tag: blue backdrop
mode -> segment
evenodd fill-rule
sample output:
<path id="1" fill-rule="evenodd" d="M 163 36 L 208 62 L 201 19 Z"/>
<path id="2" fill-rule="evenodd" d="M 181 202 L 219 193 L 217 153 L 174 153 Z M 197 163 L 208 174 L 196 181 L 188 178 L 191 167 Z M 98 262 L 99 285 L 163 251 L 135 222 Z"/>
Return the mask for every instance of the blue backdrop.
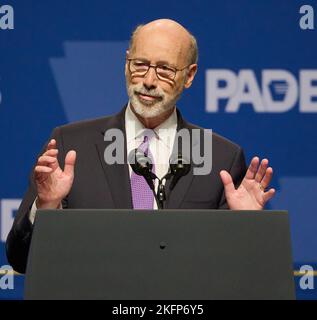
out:
<path id="1" fill-rule="evenodd" d="M 0 226 L 1 232 L 0 255 L 0 267 L 7 263 L 4 248 L 4 241 L 12 223 L 12 218 L 26 189 L 29 172 L 41 147 L 55 126 L 78 120 L 111 114 L 121 109 L 127 99 L 125 90 L 124 73 L 125 52 L 132 29 L 141 23 L 164 17 L 177 20 L 185 26 L 197 37 L 200 53 L 198 74 L 192 87 L 186 91 L 178 105 L 187 120 L 218 132 L 244 147 L 248 162 L 254 154 L 269 158 L 274 169 L 273 185 L 277 190 L 277 194 L 268 209 L 288 209 L 290 214 L 294 265 L 294 271 L 305 263 L 317 268 L 317 203 L 315 199 L 317 188 L 316 144 L 317 96 L 317 30 L 302 30 L 299 23 L 301 16 L 299 10 L 302 5 L 309 4 L 317 11 L 317 1 L 267 0 L 229 0 L 161 1 L 157 3 L 142 0 L 136 1 L 72 0 L 36 1 L 26 0 L 22 1 L 2 0 L 0 5 L 11 5 L 14 10 L 14 30 L 0 30 L 0 143 L 1 147 L 0 168 Z M 0 290 L 0 298 L 21 298 L 23 290 L 23 276 L 14 276 L 14 290 Z M 296 276 L 297 298 L 316 298 L 316 290 L 300 290 Z"/>

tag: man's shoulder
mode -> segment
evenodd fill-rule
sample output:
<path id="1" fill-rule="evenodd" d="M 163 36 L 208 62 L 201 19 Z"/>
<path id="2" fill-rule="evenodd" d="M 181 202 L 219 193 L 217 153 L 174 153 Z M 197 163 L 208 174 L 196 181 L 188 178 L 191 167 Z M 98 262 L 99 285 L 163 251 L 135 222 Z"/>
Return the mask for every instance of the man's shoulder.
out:
<path id="1" fill-rule="evenodd" d="M 114 115 L 110 115 L 110 116 L 101 117 L 73 122 L 59 126 L 59 128 L 63 131 L 71 131 L 84 130 L 95 129 L 99 127 L 101 127 L 105 124 L 106 124 L 113 119 Z"/>
<path id="2" fill-rule="evenodd" d="M 121 123 L 123 120 L 121 111 L 120 113 L 112 115 L 85 120 L 74 122 L 67 124 L 59 126 L 54 129 L 59 131 L 62 134 L 75 134 L 80 133 L 82 136 L 86 134 L 93 133 L 97 132 L 104 133 L 106 129 L 111 128 L 119 128 Z"/>
<path id="3" fill-rule="evenodd" d="M 190 123 L 186 122 L 186 127 L 190 129 L 190 130 L 195 129 L 203 130 L 207 130 L 212 133 L 212 140 L 213 150 L 217 149 L 229 152 L 232 151 L 232 152 L 236 152 L 241 149 L 243 149 L 238 144 L 223 136 L 213 131 L 214 130 L 204 128 L 195 124 Z"/>

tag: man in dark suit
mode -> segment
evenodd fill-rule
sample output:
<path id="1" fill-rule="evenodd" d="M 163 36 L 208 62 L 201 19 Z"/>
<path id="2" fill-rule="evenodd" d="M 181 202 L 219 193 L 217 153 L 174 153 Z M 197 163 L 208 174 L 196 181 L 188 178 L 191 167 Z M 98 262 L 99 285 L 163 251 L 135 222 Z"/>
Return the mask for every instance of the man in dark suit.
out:
<path id="1" fill-rule="evenodd" d="M 61 126 L 54 130 L 50 140 L 41 153 L 32 173 L 29 186 L 7 239 L 7 257 L 13 268 L 19 272 L 25 272 L 34 219 L 37 209 L 94 208 L 121 208 L 156 209 L 157 205 L 152 198 L 153 194 L 149 191 L 140 177 L 136 177 L 127 162 L 129 152 L 136 147 L 147 145 L 147 152 L 151 153 L 157 176 L 161 179 L 168 169 L 168 164 L 172 148 L 168 141 L 174 142 L 177 132 L 185 128 L 191 133 L 193 129 L 202 131 L 202 129 L 185 121 L 176 107 L 176 103 L 184 89 L 190 87 L 197 71 L 197 46 L 195 38 L 181 25 L 172 20 L 160 19 L 139 27 L 134 31 L 126 58 L 125 70 L 129 102 L 119 114 L 113 116 Z M 257 157 L 253 158 L 247 171 L 242 148 L 213 132 L 212 143 L 208 147 L 212 148 L 212 170 L 206 175 L 195 175 L 192 166 L 190 172 L 181 178 L 172 190 L 168 187 L 170 182 L 166 182 L 166 208 L 203 209 L 216 209 L 220 208 L 260 210 L 274 194 L 274 188 L 266 191 L 272 176 L 272 168 L 268 167 L 268 159 L 260 161 Z M 104 139 L 105 133 L 109 130 L 117 129 L 124 134 L 123 145 L 124 163 L 108 164 L 105 158 L 105 151 L 111 142 Z M 157 161 L 160 156 L 164 159 L 161 164 Z M 153 132 L 150 138 L 144 132 Z"/>

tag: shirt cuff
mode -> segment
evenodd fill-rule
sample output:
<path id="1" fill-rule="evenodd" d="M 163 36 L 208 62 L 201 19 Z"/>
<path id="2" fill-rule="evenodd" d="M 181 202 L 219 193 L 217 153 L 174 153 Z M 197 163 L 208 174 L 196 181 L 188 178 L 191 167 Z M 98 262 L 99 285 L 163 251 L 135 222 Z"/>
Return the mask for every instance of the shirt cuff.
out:
<path id="1" fill-rule="evenodd" d="M 36 203 L 37 197 L 34 201 L 29 214 L 29 219 L 33 226 L 35 218 L 37 210 L 37 208 Z M 59 209 L 63 209 L 62 204 L 60 204 L 58 208 Z"/>

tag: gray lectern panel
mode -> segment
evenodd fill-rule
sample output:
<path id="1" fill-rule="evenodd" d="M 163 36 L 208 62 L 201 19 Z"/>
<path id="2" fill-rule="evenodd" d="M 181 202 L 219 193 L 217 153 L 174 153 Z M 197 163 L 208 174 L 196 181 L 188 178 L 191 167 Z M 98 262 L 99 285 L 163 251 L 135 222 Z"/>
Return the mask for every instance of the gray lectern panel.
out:
<path id="1" fill-rule="evenodd" d="M 175 210 L 152 211 L 104 210 L 73 210 L 51 211 L 47 210 L 38 212 L 34 228 L 28 263 L 25 286 L 25 298 L 30 299 L 294 299 L 294 287 L 288 216 L 287 212 L 264 211 L 260 212 L 249 211 Z"/>

